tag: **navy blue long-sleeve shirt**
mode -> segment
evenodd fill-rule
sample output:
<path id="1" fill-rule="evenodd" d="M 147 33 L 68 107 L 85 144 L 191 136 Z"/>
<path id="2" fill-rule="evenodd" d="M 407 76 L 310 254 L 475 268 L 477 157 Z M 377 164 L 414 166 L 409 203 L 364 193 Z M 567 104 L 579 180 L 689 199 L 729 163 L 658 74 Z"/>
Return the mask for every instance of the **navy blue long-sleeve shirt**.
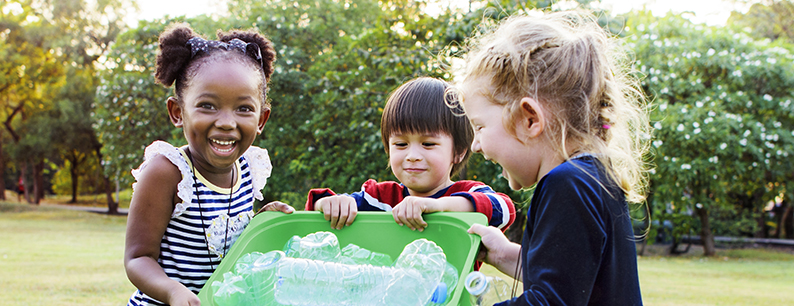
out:
<path id="1" fill-rule="evenodd" d="M 609 179 L 600 163 L 592 156 L 586 155 L 563 163 L 552 170 L 539 181 L 530 204 L 521 250 L 524 291 L 521 296 L 496 305 L 642 305 L 638 275 L 635 242 L 627 205 L 623 191 Z"/>

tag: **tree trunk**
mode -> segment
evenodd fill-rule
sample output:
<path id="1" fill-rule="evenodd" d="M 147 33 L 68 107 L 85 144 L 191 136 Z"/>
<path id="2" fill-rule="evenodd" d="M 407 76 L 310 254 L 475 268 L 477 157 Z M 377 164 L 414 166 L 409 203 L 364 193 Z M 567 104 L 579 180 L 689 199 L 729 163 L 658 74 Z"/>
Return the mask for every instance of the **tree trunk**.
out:
<path id="1" fill-rule="evenodd" d="M 20 170 L 21 174 L 20 175 L 22 179 L 23 193 L 26 202 L 30 204 L 34 204 L 31 200 L 31 187 L 26 177 L 26 174 L 28 166 L 27 162 L 22 161 L 24 162 L 20 162 Z"/>
<path id="2" fill-rule="evenodd" d="M 5 158 L 2 147 L 2 142 L 0 142 L 0 178 L 4 178 L 4 171 L 6 167 Z M 5 184 L 0 184 L 0 200 L 4 201 L 6 200 L 5 191 Z M 1 133 L 0 133 L 1 136 L 3 134 Z"/>
<path id="3" fill-rule="evenodd" d="M 780 226 L 784 229 L 784 237 L 787 239 L 794 239 L 794 206 L 790 205 L 784 211 Z"/>
<path id="4" fill-rule="evenodd" d="M 79 176 L 78 173 L 77 165 L 75 162 L 74 157 L 71 161 L 70 170 L 71 179 L 72 197 L 71 201 L 68 203 L 77 203 L 78 187 Z"/>
<path id="5" fill-rule="evenodd" d="M 44 189 L 43 174 L 44 162 L 39 160 L 34 166 L 34 178 L 33 176 L 34 182 L 33 190 L 34 202 L 36 205 L 40 204 L 41 200 L 44 196 Z"/>
<path id="6" fill-rule="evenodd" d="M 788 204 L 786 200 L 783 200 L 779 205 L 775 205 L 773 209 L 774 214 L 774 218 L 777 225 L 771 237 L 776 239 L 780 238 L 782 233 L 784 230 L 784 224 L 786 220 L 785 212 L 787 209 Z"/>
<path id="7" fill-rule="evenodd" d="M 759 211 L 757 216 L 756 219 L 758 230 L 755 232 L 754 237 L 757 238 L 768 238 L 767 235 L 767 226 L 765 221 L 764 210 L 764 206 L 758 206 Z"/>
<path id="8" fill-rule="evenodd" d="M 99 164 L 97 170 L 98 168 L 98 173 L 104 185 L 105 189 L 106 199 L 108 207 L 108 214 L 113 215 L 118 214 L 118 202 L 114 201 L 113 194 L 113 189 L 110 182 L 108 176 L 104 174 L 103 167 L 101 163 L 103 156 L 101 152 L 101 145 L 94 147 L 94 149 L 97 159 L 96 159 Z"/>
<path id="9" fill-rule="evenodd" d="M 701 231 L 700 235 L 704 251 L 704 256 L 715 256 L 716 252 L 714 238 L 713 234 L 710 228 L 710 224 L 709 219 L 708 212 L 707 208 L 697 208 L 696 206 L 695 210 L 701 222 Z"/>

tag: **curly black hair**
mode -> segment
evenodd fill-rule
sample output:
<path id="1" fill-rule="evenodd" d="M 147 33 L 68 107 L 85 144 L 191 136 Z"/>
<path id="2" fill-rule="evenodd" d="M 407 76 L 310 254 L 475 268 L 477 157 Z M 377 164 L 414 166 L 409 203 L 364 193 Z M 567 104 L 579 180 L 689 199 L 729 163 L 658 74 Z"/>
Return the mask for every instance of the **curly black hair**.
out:
<path id="1" fill-rule="evenodd" d="M 260 89 L 265 106 L 269 106 L 266 100 L 266 86 L 270 79 L 274 70 L 273 63 L 276 58 L 276 53 L 271 42 L 261 34 L 254 30 L 232 30 L 228 32 L 217 31 L 218 41 L 227 42 L 237 38 L 244 42 L 258 45 L 262 56 L 262 64 L 250 57 L 240 52 L 231 52 L 221 49 L 211 49 L 207 52 L 191 57 L 191 48 L 187 44 L 189 39 L 200 36 L 191 29 L 189 25 L 182 23 L 177 23 L 169 26 L 159 37 L 159 45 L 160 51 L 157 56 L 156 61 L 155 79 L 159 83 L 167 87 L 174 85 L 174 93 L 179 101 L 183 101 L 182 91 L 186 87 L 202 65 L 208 62 L 219 59 L 234 59 L 254 66 L 257 70 L 262 72 L 263 77 Z"/>

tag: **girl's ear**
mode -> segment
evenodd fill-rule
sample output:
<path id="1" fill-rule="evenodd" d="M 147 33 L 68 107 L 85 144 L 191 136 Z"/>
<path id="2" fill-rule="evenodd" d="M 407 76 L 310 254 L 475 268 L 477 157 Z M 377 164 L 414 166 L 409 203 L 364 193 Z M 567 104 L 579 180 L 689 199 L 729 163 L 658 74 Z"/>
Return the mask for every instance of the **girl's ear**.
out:
<path id="1" fill-rule="evenodd" d="M 261 134 L 263 131 L 265 125 L 269 118 L 271 111 L 272 110 L 268 107 L 269 108 L 263 108 L 262 112 L 261 112 L 258 124 L 257 135 Z"/>
<path id="2" fill-rule="evenodd" d="M 534 138 L 541 135 L 545 127 L 546 119 L 540 103 L 536 99 L 525 97 L 520 100 L 520 106 L 519 110 L 521 114 L 519 118 L 519 122 L 517 125 L 517 134 L 526 138 Z"/>
<path id="3" fill-rule="evenodd" d="M 181 128 L 183 125 L 182 107 L 180 105 L 178 101 L 175 97 L 169 97 L 167 100 L 167 108 L 170 120 L 175 127 Z"/>

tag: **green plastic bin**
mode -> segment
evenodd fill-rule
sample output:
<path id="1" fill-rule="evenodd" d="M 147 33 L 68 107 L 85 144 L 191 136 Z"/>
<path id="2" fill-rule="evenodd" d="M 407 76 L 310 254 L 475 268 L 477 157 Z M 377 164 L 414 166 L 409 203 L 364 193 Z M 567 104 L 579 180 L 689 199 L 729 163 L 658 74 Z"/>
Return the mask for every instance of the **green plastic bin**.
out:
<path id="1" fill-rule="evenodd" d="M 295 235 L 302 236 L 319 231 L 330 231 L 337 236 L 341 247 L 351 243 L 370 250 L 387 254 L 396 259 L 408 243 L 420 238 L 425 238 L 434 242 L 444 250 L 448 261 L 456 267 L 460 273 L 459 281 L 453 295 L 447 305 L 470 305 L 468 294 L 464 288 L 463 281 L 468 273 L 472 271 L 480 242 L 480 236 L 467 233 L 468 228 L 475 223 L 486 225 L 488 220 L 482 213 L 440 212 L 423 215 L 428 226 L 423 232 L 413 231 L 407 227 L 397 225 L 390 212 L 359 212 L 353 224 L 340 230 L 331 229 L 330 224 L 319 212 L 296 211 L 290 215 L 279 212 L 264 212 L 256 215 L 204 286 L 198 295 L 203 305 L 214 305 L 211 285 L 215 280 L 222 281 L 224 273 L 231 271 L 238 258 L 243 255 L 255 251 L 264 253 L 275 250 L 281 250 L 288 239 Z"/>

